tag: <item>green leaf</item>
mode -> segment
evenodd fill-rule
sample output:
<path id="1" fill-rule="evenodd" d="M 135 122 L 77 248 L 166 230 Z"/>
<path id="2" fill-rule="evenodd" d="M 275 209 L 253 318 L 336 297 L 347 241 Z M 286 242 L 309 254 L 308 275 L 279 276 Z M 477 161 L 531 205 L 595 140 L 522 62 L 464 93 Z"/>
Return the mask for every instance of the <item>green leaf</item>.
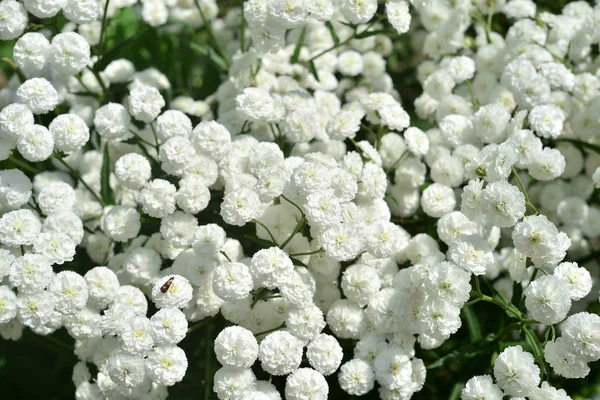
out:
<path id="1" fill-rule="evenodd" d="M 116 45 L 116 46 L 105 52 L 101 58 L 95 63 L 93 67 L 95 71 L 101 71 L 105 69 L 108 64 L 116 59 L 122 50 L 134 44 L 134 42 L 149 31 L 151 30 L 148 28 L 141 30 L 132 36 Z"/>
<path id="2" fill-rule="evenodd" d="M 298 266 L 307 267 L 307 265 L 301 261 L 293 257 L 290 257 L 291 260 L 294 265 Z"/>
<path id="3" fill-rule="evenodd" d="M 393 201 L 396 205 L 400 207 L 400 205 L 396 197 L 392 195 L 386 193 L 384 197 L 384 198 L 388 198 Z"/>
<path id="4" fill-rule="evenodd" d="M 305 37 L 307 25 L 304 25 L 300 34 L 299 38 L 292 56 L 290 61 L 293 65 L 294 64 L 298 63 L 300 53 Z"/>
<path id="5" fill-rule="evenodd" d="M 481 339 L 482 335 L 480 325 L 476 314 L 470 306 L 462 308 L 462 312 L 465 318 L 469 332 L 469 336 L 471 341 L 475 341 Z"/>
<path id="6" fill-rule="evenodd" d="M 103 156 L 101 171 L 101 188 L 100 192 L 102 200 L 106 204 L 114 204 L 114 194 L 111 188 L 109 183 L 110 177 L 110 159 L 109 155 L 108 146 L 105 146 Z"/>
<path id="7" fill-rule="evenodd" d="M 348 27 L 353 28 L 351 29 L 355 29 L 359 26 L 356 24 L 350 23 L 343 21 L 336 21 L 339 23 Z"/>
<path id="8" fill-rule="evenodd" d="M 313 60 L 310 60 L 309 63 L 309 67 L 308 65 L 309 70 L 313 76 L 314 76 L 317 81 L 320 81 L 317 70 L 316 68 Z"/>
<path id="9" fill-rule="evenodd" d="M 444 356 L 438 359 L 434 362 L 426 366 L 427 369 L 434 369 L 439 368 L 443 366 L 447 363 L 452 360 L 459 359 L 466 359 L 475 357 L 477 354 L 481 353 L 494 344 L 494 335 L 488 335 L 487 337 L 471 343 L 452 351 Z"/>
<path id="10" fill-rule="evenodd" d="M 249 240 L 266 248 L 270 248 L 274 245 L 271 241 L 265 240 L 253 235 L 247 234 L 246 233 L 243 237 Z"/>
<path id="11" fill-rule="evenodd" d="M 513 284 L 513 294 L 511 299 L 511 303 L 515 305 L 519 310 L 521 308 L 520 307 L 522 299 L 523 287 L 521 283 L 515 282 Z"/>
<path id="12" fill-rule="evenodd" d="M 357 39 L 362 39 L 381 34 L 384 35 L 392 35 L 397 33 L 396 31 L 388 30 L 375 30 L 373 31 L 364 31 L 360 33 L 359 33 L 354 37 Z"/>
<path id="13" fill-rule="evenodd" d="M 327 28 L 328 28 L 335 45 L 338 45 L 340 41 L 338 36 L 337 35 L 333 26 L 330 21 L 327 21 L 326 24 Z"/>
<path id="14" fill-rule="evenodd" d="M 576 139 L 564 138 L 560 138 L 555 140 L 555 142 L 568 142 L 573 144 L 584 148 L 595 152 L 599 154 L 600 154 L 600 146 L 595 144 L 590 143 L 580 140 Z"/>
<path id="15" fill-rule="evenodd" d="M 457 400 L 460 398 L 462 390 L 464 386 L 464 382 L 456 382 L 453 387 L 448 398 L 450 400 Z"/>
<path id="16" fill-rule="evenodd" d="M 219 69 L 222 71 L 227 71 L 228 69 L 227 63 L 212 47 L 202 44 L 192 42 L 190 45 L 191 49 L 201 55 L 208 57 L 211 62 Z"/>

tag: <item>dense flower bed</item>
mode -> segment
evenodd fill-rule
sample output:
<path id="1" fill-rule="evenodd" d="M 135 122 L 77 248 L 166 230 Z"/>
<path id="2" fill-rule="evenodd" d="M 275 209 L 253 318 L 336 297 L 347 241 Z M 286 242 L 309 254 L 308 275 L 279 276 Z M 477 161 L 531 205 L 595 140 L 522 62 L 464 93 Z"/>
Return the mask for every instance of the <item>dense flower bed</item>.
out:
<path id="1" fill-rule="evenodd" d="M 72 373 L 76 399 L 153 399 L 198 397 L 226 399 L 323 399 L 365 395 L 385 399 L 429 398 L 561 400 L 592 393 L 600 356 L 600 317 L 597 313 L 600 239 L 600 75 L 599 70 L 600 8 L 578 0 L 553 13 L 528 0 L 248 0 L 237 6 L 209 0 L 24 0 L 0 1 L 0 39 L 11 42 L 10 79 L 0 96 L 0 336 L 18 342 L 27 329 L 52 341 L 68 332 L 77 360 Z M 199 98 L 196 87 L 212 88 Z"/>

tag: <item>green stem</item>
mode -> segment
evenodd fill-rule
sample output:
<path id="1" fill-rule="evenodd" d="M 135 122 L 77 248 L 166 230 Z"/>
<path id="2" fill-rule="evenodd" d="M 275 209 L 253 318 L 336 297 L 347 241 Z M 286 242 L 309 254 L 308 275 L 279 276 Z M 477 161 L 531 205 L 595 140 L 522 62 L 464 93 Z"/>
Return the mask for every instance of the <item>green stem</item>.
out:
<path id="1" fill-rule="evenodd" d="M 107 94 L 107 88 L 99 72 L 92 68 L 88 66 L 87 68 L 92 72 L 99 84 L 102 90 L 102 94 L 103 96 L 106 92 Z M 110 0 L 106 0 L 108 5 L 108 1 Z"/>
<path id="2" fill-rule="evenodd" d="M 160 148 L 158 139 L 154 125 L 151 121 L 149 125 L 150 125 L 155 141 L 155 148 L 157 152 L 157 156 L 158 156 Z"/>
<path id="3" fill-rule="evenodd" d="M 306 218 L 303 216 L 302 218 L 297 224 L 294 230 L 290 235 L 284 242 L 280 247 L 282 249 L 286 248 L 285 247 L 293 238 L 304 226 L 306 222 Z"/>
<path id="4" fill-rule="evenodd" d="M 258 336 L 265 335 L 281 329 L 285 327 L 285 323 L 284 323 L 279 326 L 275 328 L 273 328 L 269 330 L 262 332 L 261 331 L 260 333 L 253 335 L 257 337 Z"/>
<path id="5" fill-rule="evenodd" d="M 525 198 L 525 204 L 535 215 L 539 215 L 539 213 L 535 206 L 532 204 L 528 196 L 527 192 L 519 175 L 515 167 L 512 167 L 512 172 L 516 179 Z"/>
<path id="6" fill-rule="evenodd" d="M 253 299 L 250 306 L 251 309 L 255 306 L 258 301 L 262 299 L 261 294 L 264 292 L 265 288 L 262 288 L 262 287 L 252 292 L 253 298 Z"/>
<path id="7" fill-rule="evenodd" d="M 208 340 L 205 341 L 206 346 L 205 353 L 205 357 L 204 364 L 205 368 L 204 387 L 204 394 L 205 400 L 211 399 L 212 384 L 211 383 L 213 378 L 211 368 L 211 355 L 213 346 L 212 345 L 212 336 L 211 338 L 212 331 L 212 327 L 209 327 L 209 334 Z"/>
<path id="8" fill-rule="evenodd" d="M 522 323 L 524 320 L 519 310 L 513 307 L 509 306 L 501 301 L 495 298 L 481 293 L 476 291 L 471 291 L 471 297 L 474 297 L 474 300 L 464 304 L 463 307 L 469 305 L 475 304 L 476 300 L 488 302 L 496 305 L 508 312 L 509 312 Z"/>
<path id="9" fill-rule="evenodd" d="M 96 93 L 92 92 L 82 80 L 81 76 L 80 76 L 76 74 L 75 77 L 79 83 L 83 88 L 86 92 L 88 94 L 94 97 L 98 96 L 97 95 Z"/>
<path id="10" fill-rule="evenodd" d="M 232 261 L 228 255 L 223 251 L 221 249 L 220 253 L 227 259 L 227 261 L 231 263 Z"/>
<path id="11" fill-rule="evenodd" d="M 297 253 L 290 253 L 289 256 L 291 257 L 295 257 L 308 255 L 312 255 L 324 252 L 324 249 L 319 249 L 311 252 Z"/>
<path id="12" fill-rule="evenodd" d="M 275 246 L 279 246 L 277 243 L 277 242 L 271 232 L 267 226 L 258 220 L 255 219 L 251 221 L 258 225 L 259 225 L 264 229 L 265 229 L 270 238 L 272 242 Z"/>
<path id="13" fill-rule="evenodd" d="M 406 154 L 408 154 L 408 150 L 404 150 L 404 153 L 401 154 L 396 161 L 395 160 L 391 167 L 390 167 L 384 172 L 387 174 L 388 174 L 394 170 L 396 169 L 396 168 L 400 163 Z"/>
<path id="14" fill-rule="evenodd" d="M 155 145 L 151 143 L 144 139 L 134 131 L 131 129 L 128 131 L 133 134 L 139 141 L 149 146 L 154 147 L 155 147 Z"/>
<path id="15" fill-rule="evenodd" d="M 229 58 L 223 49 L 219 41 L 216 37 L 212 28 L 211 21 L 208 20 L 201 7 L 198 0 L 194 0 L 195 5 L 199 12 L 204 24 L 207 33 L 209 37 L 212 41 L 216 49 L 219 54 L 223 59 L 227 67 L 231 66 Z"/>
<path id="16" fill-rule="evenodd" d="M 488 13 L 488 16 L 486 26 L 486 37 L 489 43 L 491 43 L 492 24 L 493 20 L 493 8 L 492 10 L 490 6 L 490 9 Z"/>
<path id="17" fill-rule="evenodd" d="M 188 328 L 187 332 L 188 334 L 199 329 L 201 327 L 205 325 L 209 322 L 213 320 L 215 318 L 208 317 L 210 318 L 205 318 L 205 319 L 195 324 Z"/>
<path id="18" fill-rule="evenodd" d="M 107 12 L 110 1 L 111 0 L 106 0 L 105 7 L 104 5 L 104 10 L 101 27 L 100 37 L 99 41 L 99 45 L 100 59 L 103 55 L 104 45 L 104 35 L 106 30 L 107 18 Z"/>
<path id="19" fill-rule="evenodd" d="M 245 35 L 246 21 L 244 15 L 244 7 L 241 7 L 241 16 L 240 37 L 240 49 L 242 53 L 245 52 Z"/>
<path id="20" fill-rule="evenodd" d="M 23 73 L 13 60 L 7 57 L 2 57 L 1 59 L 0 57 L 0 61 L 3 61 L 9 65 L 13 71 L 18 77 L 21 83 L 25 82 L 27 79 Z"/>
<path id="21" fill-rule="evenodd" d="M 535 356 L 535 360 L 537 361 L 540 366 L 541 374 L 543 378 L 546 373 L 546 367 L 544 361 L 544 356 L 538 339 L 533 331 L 531 327 L 525 325 L 522 329 L 531 346 Z"/>
<path id="22" fill-rule="evenodd" d="M 476 97 L 474 91 L 472 83 L 470 79 L 467 79 L 465 82 L 469 91 L 471 98 L 471 102 L 474 108 L 478 109 L 480 107 L 479 102 Z"/>
<path id="23" fill-rule="evenodd" d="M 304 218 L 304 213 L 302 209 L 294 202 L 288 198 L 284 195 L 283 194 L 279 196 L 291 204 L 300 212 L 302 217 Z"/>
<path id="24" fill-rule="evenodd" d="M 94 191 L 81 177 L 75 170 L 56 153 L 55 152 L 54 157 L 54 158 L 58 160 L 62 165 L 66 167 L 73 177 L 82 184 L 103 207 L 106 207 L 106 205 L 102 200 Z"/>
<path id="25" fill-rule="evenodd" d="M 353 34 L 346 39 L 322 51 L 316 55 L 311 58 L 308 62 L 309 64 L 318 58 L 329 52 L 345 45 L 357 36 L 362 34 L 368 31 L 372 26 L 380 21 L 386 17 L 382 16 L 379 16 L 369 23 L 365 29 L 358 33 L 358 27 L 354 27 Z"/>
<path id="26" fill-rule="evenodd" d="M 40 172 L 39 170 L 24 162 L 11 155 L 8 159 L 14 164 L 20 168 L 26 170 L 31 173 L 36 174 Z"/>

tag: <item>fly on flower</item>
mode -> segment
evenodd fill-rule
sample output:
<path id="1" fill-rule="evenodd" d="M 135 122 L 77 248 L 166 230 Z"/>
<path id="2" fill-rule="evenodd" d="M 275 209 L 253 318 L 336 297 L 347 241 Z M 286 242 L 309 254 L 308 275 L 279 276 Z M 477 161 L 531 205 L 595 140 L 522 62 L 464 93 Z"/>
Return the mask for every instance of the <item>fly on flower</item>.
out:
<path id="1" fill-rule="evenodd" d="M 172 284 L 174 279 L 174 277 L 172 277 L 166 281 L 161 287 L 160 290 L 162 294 L 166 293 Z"/>

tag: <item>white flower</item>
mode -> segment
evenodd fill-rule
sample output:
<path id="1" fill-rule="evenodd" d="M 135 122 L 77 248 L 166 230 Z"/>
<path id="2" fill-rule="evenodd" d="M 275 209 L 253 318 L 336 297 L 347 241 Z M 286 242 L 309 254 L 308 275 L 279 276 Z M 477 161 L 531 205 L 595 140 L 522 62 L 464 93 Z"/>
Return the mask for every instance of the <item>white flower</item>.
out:
<path id="1" fill-rule="evenodd" d="M 276 376 L 288 374 L 298 368 L 301 362 L 303 350 L 302 342 L 297 338 L 291 334 L 285 331 L 276 331 L 266 336 L 260 343 L 258 356 L 261 363 L 262 369 L 271 374 Z"/>
<path id="2" fill-rule="evenodd" d="M 216 295 L 225 300 L 232 301 L 244 298 L 248 296 L 253 287 L 252 277 L 249 269 L 247 265 L 239 262 L 228 262 L 223 264 L 218 265 L 214 272 L 212 282 L 212 287 Z"/>
<path id="3" fill-rule="evenodd" d="M 409 127 L 404 133 L 404 137 L 406 141 L 407 146 L 410 151 L 417 156 L 424 156 L 428 153 L 430 144 L 427 135 L 422 131 L 418 128 L 414 127 Z"/>
<path id="4" fill-rule="evenodd" d="M 113 271 L 106 267 L 95 267 L 87 271 L 84 277 L 87 285 L 90 303 L 101 309 L 106 308 L 113 300 L 120 286 L 117 275 Z"/>
<path id="5" fill-rule="evenodd" d="M 20 293 L 33 293 L 43 291 L 50 283 L 53 276 L 53 270 L 47 258 L 42 255 L 36 254 L 28 253 L 16 259 L 11 265 L 9 276 L 10 283 L 18 289 Z"/>
<path id="6" fill-rule="evenodd" d="M 107 369 L 111 380 L 117 384 L 125 387 L 134 388 L 141 385 L 146 377 L 146 373 L 144 360 L 142 357 L 121 352 L 117 352 L 108 359 Z"/>
<path id="7" fill-rule="evenodd" d="M 20 37 L 16 43 L 13 50 L 13 58 L 15 62 L 21 69 L 26 76 L 30 76 L 42 71 L 48 59 L 51 47 L 48 39 L 40 33 L 36 32 L 29 32 Z M 39 2 L 39 4 L 52 4 L 52 2 Z"/>
<path id="8" fill-rule="evenodd" d="M 433 183 L 424 190 L 421 200 L 421 205 L 425 213 L 430 216 L 438 218 L 451 211 L 456 207 L 456 201 L 454 191 L 448 186 L 438 183 Z"/>
<path id="9" fill-rule="evenodd" d="M 191 285 L 187 279 L 178 275 L 172 275 L 174 276 L 157 279 L 152 289 L 152 298 L 158 308 L 182 308 L 186 306 L 192 298 L 193 294 Z M 163 284 L 172 279 L 173 279 L 165 292 L 163 294 Z"/>
<path id="10" fill-rule="evenodd" d="M 573 262 L 563 262 L 554 269 L 553 275 L 566 283 L 569 288 L 570 296 L 572 300 L 579 300 L 585 297 L 592 289 L 592 279 L 589 271 Z"/>
<path id="11" fill-rule="evenodd" d="M 479 206 L 484 213 L 483 217 L 487 220 L 490 225 L 495 225 L 504 228 L 512 227 L 518 220 L 524 216 L 525 212 L 525 198 L 521 191 L 516 187 L 505 181 L 491 182 L 481 193 L 481 198 Z"/>
<path id="12" fill-rule="evenodd" d="M 0 243 L 13 247 L 18 247 L 22 245 L 31 245 L 37 238 L 41 230 L 42 226 L 40 219 L 35 213 L 30 210 L 24 209 L 19 209 L 3 214 L 0 218 Z"/>
<path id="13" fill-rule="evenodd" d="M 78 24 L 82 24 L 91 22 L 100 19 L 103 9 L 102 4 L 100 0 L 67 0 L 65 5 L 62 10 L 65 17 L 69 20 Z"/>
<path id="14" fill-rule="evenodd" d="M 551 104 L 547 105 L 540 105 L 533 108 L 527 117 L 532 130 L 540 136 L 548 139 L 550 138 L 554 139 L 561 135 L 563 129 L 564 115 L 562 111 L 558 106 Z"/>
<path id="15" fill-rule="evenodd" d="M 253 255 L 250 265 L 250 272 L 257 285 L 264 286 L 270 289 L 280 286 L 291 280 L 294 269 L 293 263 L 287 254 L 277 247 L 270 247 L 272 248 L 260 250 Z"/>
<path id="16" fill-rule="evenodd" d="M 94 126 L 99 135 L 109 140 L 117 140 L 122 139 L 129 135 L 130 116 L 125 107 L 120 104 L 114 103 L 109 103 L 96 110 L 94 118 Z"/>
<path id="17" fill-rule="evenodd" d="M 4 324 L 12 320 L 16 316 L 17 306 L 17 297 L 13 291 L 7 286 L 1 284 L 0 289 L 0 324 Z"/>
<path id="18" fill-rule="evenodd" d="M 402 0 L 395 0 L 391 1 L 386 1 L 386 13 L 388 20 L 395 30 L 400 34 L 408 32 L 410 25 L 411 20 L 411 16 L 409 12 L 409 7 L 407 2 Z"/>
<path id="19" fill-rule="evenodd" d="M 27 26 L 28 20 L 27 12 L 22 4 L 14 0 L 6 0 L 1 2 L 0 3 L 0 40 L 6 41 L 18 38 L 24 31 Z"/>
<path id="20" fill-rule="evenodd" d="M 403 351 L 395 347 L 390 347 L 387 351 L 381 352 L 376 358 L 374 364 L 375 379 L 384 387 L 391 389 L 399 389 L 408 385 L 411 381 L 412 368 L 410 360 L 404 353 Z"/>
<path id="21" fill-rule="evenodd" d="M 53 37 L 51 44 L 51 52 L 48 60 L 53 69 L 62 75 L 73 75 L 82 71 L 90 61 L 90 45 L 84 37 L 77 33 L 73 32 L 63 32 Z"/>
<path id="22" fill-rule="evenodd" d="M 448 258 L 459 266 L 476 275 L 483 275 L 494 266 L 494 257 L 487 242 L 477 235 L 462 235 L 449 243 Z"/>
<path id="23" fill-rule="evenodd" d="M 566 250 L 571 246 L 571 241 L 563 232 L 559 232 L 553 223 L 548 220 L 546 216 L 542 215 L 536 216 L 527 216 L 515 226 L 512 234 L 512 238 L 516 249 L 526 256 L 530 257 L 536 266 L 555 265 L 559 263 L 566 256 Z"/>
<path id="24" fill-rule="evenodd" d="M 34 125 L 34 115 L 28 107 L 19 103 L 15 103 L 5 106 L 0 112 L 0 133 L 16 140 L 20 135 L 22 131 Z"/>
<path id="25" fill-rule="evenodd" d="M 151 86 L 141 85 L 133 88 L 129 94 L 129 111 L 134 118 L 145 123 L 150 123 L 159 115 L 161 110 L 165 105 L 165 100 L 157 89 Z"/>
<path id="26" fill-rule="evenodd" d="M 176 187 L 168 181 L 161 179 L 154 179 L 146 184 L 141 191 L 139 197 L 139 202 L 142 206 L 142 211 L 152 217 L 157 218 L 163 218 L 175 211 L 175 199 Z"/>
<path id="27" fill-rule="evenodd" d="M 27 327 L 34 328 L 45 324 L 50 321 L 53 314 L 55 303 L 53 295 L 46 291 L 42 291 L 31 294 L 19 294 L 17 298 L 17 316 L 20 322 Z"/>
<path id="28" fill-rule="evenodd" d="M 337 68 L 340 73 L 346 76 L 356 76 L 362 73 L 364 66 L 364 62 L 361 56 L 358 52 L 351 50 L 342 52 L 338 57 L 337 62 Z"/>
<path id="29" fill-rule="evenodd" d="M 188 366 L 187 358 L 184 351 L 180 348 L 176 346 L 157 346 L 148 355 L 146 362 L 146 369 L 149 376 L 155 383 L 166 386 L 171 386 L 183 379 Z"/>
<path id="30" fill-rule="evenodd" d="M 357 304 L 351 301 L 345 299 L 341 299 L 334 302 L 330 307 L 326 317 L 326 320 L 329 327 L 336 336 L 340 338 L 359 338 L 363 333 L 366 327 L 366 317 L 363 309 Z"/>
<path id="31" fill-rule="evenodd" d="M 366 23 L 373 17 L 377 10 L 377 0 L 348 0 L 343 2 L 339 5 L 341 13 L 346 20 L 351 23 L 356 24 Z"/>
<path id="32" fill-rule="evenodd" d="M 57 150 L 65 152 L 70 152 L 78 150 L 86 144 L 89 139 L 89 129 L 82 118 L 75 114 L 63 114 L 56 117 L 49 125 L 49 130 L 52 134 L 54 139 L 54 144 Z"/>
<path id="33" fill-rule="evenodd" d="M 20 85 L 16 92 L 17 97 L 21 103 L 25 104 L 34 114 L 45 114 L 53 110 L 59 103 L 59 99 L 57 91 L 49 81 L 44 78 L 31 78 Z"/>
<path id="34" fill-rule="evenodd" d="M 248 368 L 252 366 L 258 357 L 258 344 L 251 331 L 238 326 L 232 326 L 223 329 L 215 339 L 214 348 L 218 361 L 225 366 L 240 368 Z"/>
<path id="35" fill-rule="evenodd" d="M 64 314 L 73 314 L 85 307 L 88 299 L 88 290 L 86 281 L 82 276 L 72 271 L 62 271 L 55 275 L 50 284 L 48 289 L 52 294 L 56 302 L 55 307 L 56 310 Z"/>
<path id="36" fill-rule="evenodd" d="M 568 284 L 559 278 L 553 275 L 539 276 L 535 281 L 531 282 L 524 292 L 525 298 L 525 304 L 532 317 L 544 324 L 549 325 L 561 322 L 566 316 L 571 307 L 571 299 Z"/>
<path id="37" fill-rule="evenodd" d="M 341 347 L 335 337 L 325 334 L 319 334 L 313 339 L 307 347 L 306 355 L 311 366 L 316 370 L 325 376 L 333 374 L 339 368 L 343 356 L 343 352 Z"/>
<path id="38" fill-rule="evenodd" d="M 495 360 L 493 369 L 495 377 L 499 387 L 504 391 L 506 395 L 515 396 L 528 396 L 532 394 L 540 382 L 540 369 L 535 365 L 533 356 L 529 353 L 524 351 L 520 346 L 512 346 L 505 349 Z"/>
<path id="39" fill-rule="evenodd" d="M 188 324 L 185 316 L 183 312 L 175 308 L 162 308 L 155 313 L 150 319 L 150 326 L 153 339 L 154 337 L 154 342 L 159 345 L 172 344 L 176 344 L 183 340 L 187 334 Z"/>
<path id="40" fill-rule="evenodd" d="M 68 184 L 64 182 L 52 182 L 42 188 L 36 197 L 36 201 L 42 212 L 47 215 L 53 214 L 62 211 L 71 211 L 74 209 L 76 201 L 76 194 L 73 188 Z"/>
<path id="41" fill-rule="evenodd" d="M 312 304 L 304 307 L 292 307 L 288 312 L 286 319 L 286 326 L 289 331 L 297 337 L 304 340 L 310 340 L 316 337 L 326 326 L 322 311 L 316 305 Z"/>
<path id="42" fill-rule="evenodd" d="M 17 147 L 22 156 L 28 161 L 32 162 L 43 161 L 50 157 L 54 148 L 54 142 L 53 137 L 47 128 L 41 125 L 33 125 L 26 128 L 19 137 L 17 144 Z"/>
<path id="43" fill-rule="evenodd" d="M 354 264 L 344 270 L 341 281 L 341 287 L 346 297 L 364 307 L 370 300 L 373 295 L 378 292 L 381 286 L 381 281 L 378 273 L 376 269 L 368 265 L 360 264 Z"/>
<path id="44" fill-rule="evenodd" d="M 273 117 L 274 111 L 274 101 L 269 92 L 261 88 L 245 88 L 235 99 L 238 111 L 242 113 L 248 120 L 255 121 L 269 121 Z"/>
<path id="45" fill-rule="evenodd" d="M 217 394 L 217 397 L 221 400 L 244 397 L 244 396 L 255 388 L 256 378 L 254 374 L 250 368 L 245 368 L 221 367 L 214 375 L 213 391 Z"/>
<path id="46" fill-rule="evenodd" d="M 493 381 L 492 377 L 489 375 L 482 375 L 480 376 L 476 376 L 468 380 L 461 393 L 461 400 L 502 400 L 504 396 L 502 391 Z"/>
<path id="47" fill-rule="evenodd" d="M 261 215 L 262 211 L 262 206 L 258 194 L 254 191 L 245 187 L 241 187 L 225 195 L 225 196 L 221 205 L 221 215 L 226 223 L 237 226 L 242 226 Z"/>
<path id="48" fill-rule="evenodd" d="M 309 368 L 299 368 L 288 376 L 286 380 L 285 395 L 288 400 L 303 400 L 307 398 L 318 400 L 324 400 L 328 398 L 329 388 L 327 383 L 323 375 L 316 371 Z"/>
<path id="49" fill-rule="evenodd" d="M 338 376 L 338 382 L 343 390 L 350 395 L 361 396 L 373 389 L 375 381 L 373 369 L 368 363 L 360 359 L 352 359 L 341 366 Z"/>
<path id="50" fill-rule="evenodd" d="M 38 235 L 33 244 L 33 248 L 34 252 L 46 256 L 52 264 L 62 264 L 69 261 L 72 261 L 76 251 L 76 244 L 64 233 L 56 231 L 46 231 Z"/>
<path id="51" fill-rule="evenodd" d="M 154 345 L 153 334 L 152 336 L 150 321 L 148 318 L 141 316 L 137 316 L 131 319 L 123 321 L 120 330 L 120 338 L 122 342 L 122 349 L 128 353 L 141 356 L 145 356 L 150 351 Z"/>
<path id="52" fill-rule="evenodd" d="M 194 236 L 197 225 L 198 222 L 194 216 L 180 211 L 177 211 L 172 214 L 168 215 L 161 220 L 160 231 L 163 238 L 171 245 L 177 247 L 185 247 L 191 245 L 194 241 Z"/>

